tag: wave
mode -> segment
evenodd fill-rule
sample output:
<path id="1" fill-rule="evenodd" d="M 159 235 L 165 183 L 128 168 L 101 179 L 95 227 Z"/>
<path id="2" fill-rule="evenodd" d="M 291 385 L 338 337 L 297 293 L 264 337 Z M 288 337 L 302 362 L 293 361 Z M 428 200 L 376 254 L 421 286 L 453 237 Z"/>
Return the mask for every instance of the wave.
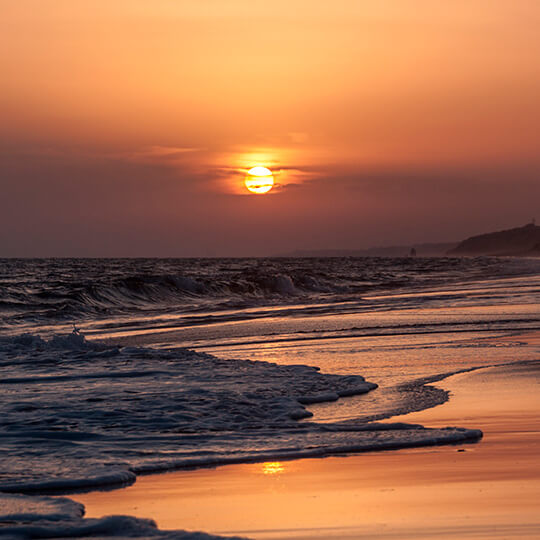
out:
<path id="1" fill-rule="evenodd" d="M 474 441 L 481 437 L 481 431 L 456 428 L 430 429 L 418 425 L 373 423 L 363 416 L 361 408 L 355 421 L 324 423 L 313 421 L 308 405 L 376 392 L 378 386 L 359 375 L 338 375 L 321 373 L 318 368 L 302 365 L 279 365 L 267 362 L 243 360 L 222 360 L 210 355 L 179 348 L 154 350 L 150 348 L 116 347 L 88 341 L 78 333 L 66 336 L 56 336 L 48 340 L 29 335 L 0 339 L 0 358 L 3 376 L 0 385 L 7 398 L 0 403 L 0 439 L 3 450 L 0 460 L 0 491 L 26 493 L 49 491 L 65 492 L 132 483 L 138 474 L 189 467 L 214 466 L 220 464 L 322 456 L 344 453 Z M 435 396 L 428 392 L 410 405 L 411 409 L 428 407 L 445 400 L 447 396 L 443 391 Z M 421 394 L 421 384 L 409 394 Z M 386 416 L 394 413 L 391 406 Z"/>
<path id="2" fill-rule="evenodd" d="M 198 532 L 176 531 L 162 531 L 158 529 L 155 521 L 127 516 L 112 516 L 96 519 L 84 518 L 84 506 L 74 501 L 66 498 L 0 494 L 0 537 L 5 538 L 110 538 L 162 538 L 170 540 L 215 540 L 225 538 Z"/>
<path id="3" fill-rule="evenodd" d="M 177 307 L 184 310 L 241 308 L 274 303 L 337 301 L 357 299 L 368 292 L 419 287 L 477 279 L 485 279 L 538 272 L 538 261 L 486 259 L 303 259 L 129 260 L 0 260 L 0 298 L 0 318 L 12 326 L 27 321 L 61 321 L 78 319 L 90 316 L 105 316 L 138 312 L 163 312 Z"/>

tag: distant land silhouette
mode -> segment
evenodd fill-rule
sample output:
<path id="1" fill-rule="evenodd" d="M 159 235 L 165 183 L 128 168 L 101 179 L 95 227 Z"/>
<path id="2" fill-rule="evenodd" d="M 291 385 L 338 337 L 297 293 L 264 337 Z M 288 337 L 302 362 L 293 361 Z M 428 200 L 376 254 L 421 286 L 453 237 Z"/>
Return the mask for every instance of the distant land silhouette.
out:
<path id="1" fill-rule="evenodd" d="M 460 242 L 446 243 L 428 243 L 381 247 L 376 247 L 355 250 L 339 249 L 305 250 L 297 250 L 279 256 L 286 257 L 407 257 L 411 256 L 422 257 L 443 257 L 448 256 L 452 257 L 469 256 L 497 256 L 536 257 L 540 256 L 540 227 L 533 222 L 521 227 L 474 236 Z"/>
<path id="2" fill-rule="evenodd" d="M 471 237 L 463 241 L 457 246 L 448 250 L 447 253 L 450 256 L 476 256 L 480 255 L 489 256 L 540 256 L 540 226 L 531 223 L 522 227 L 479 235 Z"/>

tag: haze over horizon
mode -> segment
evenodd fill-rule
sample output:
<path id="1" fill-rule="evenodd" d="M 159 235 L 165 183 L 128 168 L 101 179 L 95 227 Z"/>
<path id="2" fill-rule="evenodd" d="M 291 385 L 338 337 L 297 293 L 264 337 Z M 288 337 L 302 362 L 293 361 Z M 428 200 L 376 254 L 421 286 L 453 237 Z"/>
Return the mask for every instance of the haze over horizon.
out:
<path id="1" fill-rule="evenodd" d="M 540 213 L 540 71 L 538 67 L 540 3 L 532 0 L 500 1 L 387 0 L 379 2 L 277 0 L 273 3 L 253 1 L 130 1 L 6 0 L 0 2 L 0 67 L 3 83 L 0 99 L 0 257 L 77 256 L 265 256 L 300 250 L 353 249 L 427 242 L 454 242 L 476 234 L 522 226 Z M 266 195 L 249 194 L 243 184 L 246 169 L 258 165 L 272 169 L 277 185 Z"/>

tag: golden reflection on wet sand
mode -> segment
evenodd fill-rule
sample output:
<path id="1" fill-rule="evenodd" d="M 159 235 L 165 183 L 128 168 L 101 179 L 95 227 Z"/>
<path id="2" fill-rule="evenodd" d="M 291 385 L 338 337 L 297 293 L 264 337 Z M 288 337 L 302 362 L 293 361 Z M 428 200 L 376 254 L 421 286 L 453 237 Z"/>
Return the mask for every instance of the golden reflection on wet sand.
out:
<path id="1" fill-rule="evenodd" d="M 197 470 L 142 477 L 132 487 L 107 493 L 93 493 L 74 497 L 86 505 L 88 517 L 121 513 L 154 518 L 160 527 L 166 529 L 179 528 L 225 534 L 239 534 L 255 538 L 386 538 L 401 539 L 424 538 L 473 539 L 511 538 L 530 539 L 540 537 L 540 515 L 537 508 L 540 497 L 539 364 L 533 367 L 492 368 L 455 376 L 438 384 L 451 391 L 452 399 L 440 407 L 398 418 L 404 421 L 421 423 L 430 426 L 456 425 L 484 429 L 484 439 L 478 444 L 429 448 L 328 458 L 227 466 L 212 470 Z"/>
<path id="2" fill-rule="evenodd" d="M 283 473 L 285 470 L 284 464 L 280 462 L 267 462 L 262 464 L 262 470 L 263 474 L 269 475 L 273 475 Z"/>

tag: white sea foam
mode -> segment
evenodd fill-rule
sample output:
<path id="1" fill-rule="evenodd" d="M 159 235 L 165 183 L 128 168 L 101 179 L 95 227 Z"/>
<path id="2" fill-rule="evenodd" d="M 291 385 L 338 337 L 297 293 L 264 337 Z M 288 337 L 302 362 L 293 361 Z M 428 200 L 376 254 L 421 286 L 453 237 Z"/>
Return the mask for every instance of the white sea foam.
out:
<path id="1" fill-rule="evenodd" d="M 4 524 L 9 523 L 16 523 L 20 522 L 29 523 L 37 521 L 63 521 L 74 520 L 82 518 L 84 514 L 84 508 L 82 504 L 76 502 L 66 498 L 54 497 L 32 497 L 16 494 L 0 494 L 0 523 Z"/>
<path id="2" fill-rule="evenodd" d="M 475 440 L 481 436 L 481 432 L 456 428 L 426 430 L 420 426 L 374 424 L 363 421 L 328 424 L 297 421 L 311 415 L 305 405 L 368 392 L 378 387 L 360 376 L 323 374 L 317 368 L 301 365 L 282 366 L 266 362 L 242 360 L 222 360 L 213 356 L 183 349 L 113 348 L 93 343 L 76 333 L 70 336 L 54 337 L 47 341 L 31 335 L 0 340 L 0 356 L 3 368 L 0 386 L 6 398 L 0 404 L 0 492 L 68 491 L 106 485 L 124 485 L 134 482 L 138 473 L 178 468 L 273 459 L 320 456 L 346 452 L 385 449 Z"/>
<path id="3" fill-rule="evenodd" d="M 22 540 L 48 538 L 75 538 L 88 537 L 94 540 L 102 538 L 113 538 L 117 540 L 124 538 L 160 538 L 174 540 L 207 540 L 225 538 L 198 532 L 176 531 L 162 531 L 158 529 L 154 521 L 126 516 L 110 516 L 99 519 L 83 519 L 84 507 L 80 504 L 67 498 L 55 498 L 40 496 L 9 495 L 0 493 L 0 536 L 3 540 L 12 539 Z"/>
<path id="4" fill-rule="evenodd" d="M 479 440 L 481 431 L 457 428 L 429 429 L 417 425 L 381 423 L 369 421 L 435 405 L 447 399 L 447 392 L 428 384 L 440 378 L 439 372 L 472 367 L 471 359 L 448 361 L 444 347 L 482 347 L 478 341 L 450 343 L 417 339 L 407 353 L 399 336 L 531 327 L 538 326 L 538 311 L 525 306 L 537 304 L 539 278 L 467 285 L 474 280 L 538 274 L 538 262 L 479 260 L 283 260 L 279 261 L 2 261 L 0 324 L 0 339 L 0 479 L 0 497 L 0 536 L 7 538 L 73 537 L 112 538 L 131 537 L 212 538 L 201 533 L 160 532 L 151 521 L 119 516 L 95 520 L 83 519 L 81 506 L 67 499 L 41 497 L 40 492 L 63 492 L 120 486 L 134 482 L 138 474 L 190 467 L 308 457 Z M 355 353 L 340 367 L 340 356 L 347 347 L 335 346 L 324 370 L 343 375 L 330 375 L 307 366 L 218 358 L 180 348 L 117 347 L 86 340 L 79 332 L 54 336 L 53 332 L 65 332 L 74 319 L 93 335 L 124 335 L 124 344 L 145 345 L 163 329 L 161 345 L 192 343 L 198 347 L 252 344 L 248 356 L 266 353 L 269 344 L 283 343 L 283 361 L 318 362 L 312 354 L 323 340 L 357 339 Z M 425 307 L 490 305 L 502 297 L 526 308 L 502 313 L 459 311 L 436 317 Z M 321 402 L 338 400 L 328 408 L 343 411 L 323 419 Z M 359 362 L 381 388 L 354 374 Z M 374 350 L 368 336 L 389 336 Z M 481 363 L 495 362 L 493 347 Z M 309 342 L 313 347 L 290 347 L 289 343 Z M 218 352 L 234 358 L 235 350 Z M 318 407 L 317 423 L 309 418 Z M 429 293 L 421 288 L 444 286 Z"/>

